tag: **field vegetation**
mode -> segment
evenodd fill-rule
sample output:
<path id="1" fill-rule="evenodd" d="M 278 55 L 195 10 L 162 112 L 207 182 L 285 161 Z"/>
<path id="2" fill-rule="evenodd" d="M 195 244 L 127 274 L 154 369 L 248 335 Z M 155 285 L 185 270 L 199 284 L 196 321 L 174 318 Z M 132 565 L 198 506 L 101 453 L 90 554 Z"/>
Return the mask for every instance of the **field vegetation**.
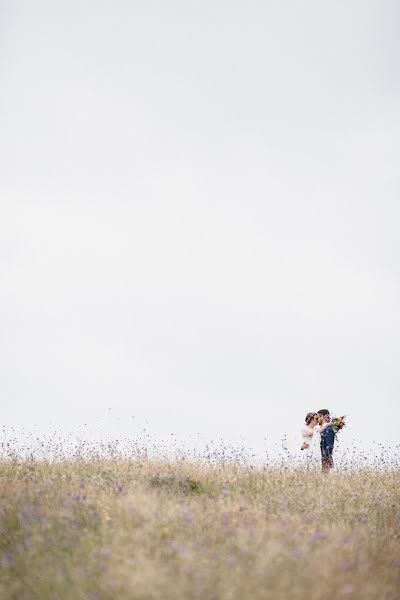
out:
<path id="1" fill-rule="evenodd" d="M 375 469 L 326 475 L 287 468 L 250 467 L 233 463 L 214 463 L 120 458 L 113 460 L 1 460 L 0 465 L 0 597 L 5 599 L 32 600 L 125 600 L 229 600 L 346 598 L 364 600 L 395 600 L 400 598 L 400 473 L 396 470 L 379 472 Z"/>

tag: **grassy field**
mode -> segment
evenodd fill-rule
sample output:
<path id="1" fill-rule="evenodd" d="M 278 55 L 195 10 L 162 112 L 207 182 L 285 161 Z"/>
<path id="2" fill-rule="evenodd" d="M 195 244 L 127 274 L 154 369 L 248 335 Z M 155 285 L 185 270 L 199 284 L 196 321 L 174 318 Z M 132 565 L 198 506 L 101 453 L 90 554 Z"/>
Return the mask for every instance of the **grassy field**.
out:
<path id="1" fill-rule="evenodd" d="M 258 470 L 237 466 L 206 466 L 198 463 L 143 461 L 75 461 L 54 462 L 0 461 L 0 598 L 21 600 L 108 599 L 166 600 L 307 599 L 332 598 L 395 600 L 400 598 L 400 472 L 366 471 L 353 474 L 332 473 L 327 476 L 284 469 Z"/>

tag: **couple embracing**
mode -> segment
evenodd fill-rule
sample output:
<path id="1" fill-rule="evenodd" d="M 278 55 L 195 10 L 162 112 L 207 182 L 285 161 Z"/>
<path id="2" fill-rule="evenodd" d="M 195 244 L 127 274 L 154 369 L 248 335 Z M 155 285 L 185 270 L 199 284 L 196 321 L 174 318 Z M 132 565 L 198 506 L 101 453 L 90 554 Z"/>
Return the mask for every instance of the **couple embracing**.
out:
<path id="1" fill-rule="evenodd" d="M 306 415 L 305 422 L 305 426 L 302 430 L 302 444 L 301 449 L 304 453 L 307 466 L 310 466 L 320 460 L 322 464 L 322 472 L 329 472 L 333 467 L 333 453 L 335 438 L 335 431 L 332 425 L 329 409 L 320 409 L 317 413 L 311 412 Z"/>

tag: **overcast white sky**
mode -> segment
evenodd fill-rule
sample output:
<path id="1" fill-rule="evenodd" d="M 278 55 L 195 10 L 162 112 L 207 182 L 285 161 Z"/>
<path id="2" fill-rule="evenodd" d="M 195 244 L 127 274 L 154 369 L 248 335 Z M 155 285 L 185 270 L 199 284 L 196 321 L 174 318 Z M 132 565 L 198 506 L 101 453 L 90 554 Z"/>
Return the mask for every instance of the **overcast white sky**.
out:
<path id="1" fill-rule="evenodd" d="M 65 428 L 102 418 L 110 408 L 124 420 L 133 415 L 157 433 L 201 434 L 230 438 L 242 434 L 252 442 L 283 431 L 298 432 L 306 412 L 324 407 L 349 415 L 354 436 L 395 442 L 400 416 L 400 242 L 399 237 L 400 147 L 399 3 L 394 1 L 241 1 L 23 1 L 1 0 L 0 5 L 0 390 L 2 422 L 28 426 L 53 422 Z"/>

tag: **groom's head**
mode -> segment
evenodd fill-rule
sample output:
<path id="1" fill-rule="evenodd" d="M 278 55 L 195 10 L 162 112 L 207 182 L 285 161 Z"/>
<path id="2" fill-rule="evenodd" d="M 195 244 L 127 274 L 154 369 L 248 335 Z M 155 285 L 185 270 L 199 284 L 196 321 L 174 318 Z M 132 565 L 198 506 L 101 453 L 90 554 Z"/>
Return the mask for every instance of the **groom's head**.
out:
<path id="1" fill-rule="evenodd" d="M 328 409 L 322 409 L 318 411 L 318 415 L 320 423 L 329 421 L 330 419 L 330 413 Z"/>

